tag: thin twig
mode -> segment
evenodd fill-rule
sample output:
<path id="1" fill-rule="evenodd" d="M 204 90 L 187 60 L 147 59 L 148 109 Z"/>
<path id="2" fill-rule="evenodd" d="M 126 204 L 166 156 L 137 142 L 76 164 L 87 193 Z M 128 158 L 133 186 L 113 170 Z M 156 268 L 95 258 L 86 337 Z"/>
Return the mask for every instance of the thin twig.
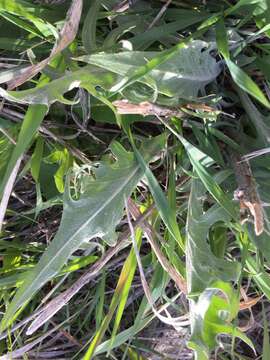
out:
<path id="1" fill-rule="evenodd" d="M 49 130 L 46 126 L 42 125 L 39 128 L 40 133 L 45 134 L 51 138 L 56 142 L 60 144 L 69 150 L 72 155 L 79 160 L 84 163 L 90 163 L 90 161 L 84 153 L 71 145 L 66 143 L 65 141 L 54 133 Z M 23 120 L 24 116 L 25 115 L 15 111 L 7 108 L 3 108 L 5 109 L 0 110 L 0 114 L 1 113 L 11 119 L 12 121 L 19 122 L 17 119 Z"/>
<path id="2" fill-rule="evenodd" d="M 8 139 L 13 145 L 16 145 L 16 142 L 8 132 L 7 130 L 0 125 L 0 132 L 2 132 Z"/>
<path id="3" fill-rule="evenodd" d="M 52 334 L 57 331 L 69 321 L 73 318 L 77 317 L 79 313 L 82 309 L 81 309 L 58 325 L 33 341 L 18 349 L 8 353 L 7 354 L 0 357 L 0 360 L 11 360 L 15 359 L 20 358 L 23 356 L 36 345 L 40 343 L 45 339 Z M 10 331 L 9 330 L 8 335 L 10 335 Z"/>
<path id="4" fill-rule="evenodd" d="M 245 161 L 250 160 L 259 156 L 260 156 L 270 153 L 270 147 L 269 147 L 267 148 L 266 148 L 254 151 L 247 154 L 243 156 L 242 155 L 242 160 Z"/>
<path id="5" fill-rule="evenodd" d="M 84 163 L 90 163 L 90 161 L 85 154 L 76 148 L 71 145 L 66 143 L 65 141 L 55 134 L 48 129 L 44 126 L 40 126 L 39 131 L 42 133 L 47 135 L 52 138 L 52 139 L 68 149 L 72 155 Z"/>
<path id="6" fill-rule="evenodd" d="M 150 25 L 149 25 L 147 30 L 150 30 L 159 20 L 165 12 L 172 1 L 173 0 L 167 0 L 167 1 L 163 6 L 157 15 L 153 20 Z"/>
<path id="7" fill-rule="evenodd" d="M 130 209 L 127 201 L 125 198 L 125 204 L 127 215 L 128 224 L 130 229 L 131 237 L 134 250 L 137 261 L 138 266 L 142 285 L 146 297 L 153 312 L 158 319 L 164 323 L 172 326 L 177 330 L 181 329 L 184 326 L 186 326 L 190 323 L 186 315 L 176 318 L 172 318 L 170 314 L 166 310 L 167 317 L 160 314 L 160 313 L 156 308 L 153 300 L 151 294 L 144 272 L 138 249 L 137 244 L 135 237 L 135 233 L 134 229 L 129 212 Z"/>
<path id="8" fill-rule="evenodd" d="M 155 237 L 153 229 L 150 224 L 146 221 L 143 221 L 141 225 L 150 244 L 157 257 L 158 260 L 163 268 L 170 276 L 172 278 L 179 289 L 182 292 L 186 295 L 187 293 L 187 288 L 186 281 L 180 273 L 176 271 L 176 269 L 171 265 L 167 259 L 163 254 L 155 240 Z M 132 216 L 140 217 L 140 212 L 139 210 L 135 204 L 131 199 L 129 199 L 128 204 Z"/>

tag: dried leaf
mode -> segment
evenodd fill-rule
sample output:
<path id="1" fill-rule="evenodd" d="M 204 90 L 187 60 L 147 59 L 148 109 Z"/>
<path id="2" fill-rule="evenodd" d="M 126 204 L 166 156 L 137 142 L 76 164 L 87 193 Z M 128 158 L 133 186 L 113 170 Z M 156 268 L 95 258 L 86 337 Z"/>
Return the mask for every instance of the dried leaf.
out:
<path id="1" fill-rule="evenodd" d="M 13 89 L 21 85 L 28 80 L 34 77 L 38 73 L 51 61 L 53 57 L 59 53 L 69 45 L 75 39 L 78 29 L 82 10 L 83 0 L 73 0 L 71 5 L 68 11 L 65 23 L 60 33 L 59 42 L 55 44 L 51 52 L 50 56 L 39 63 L 28 67 L 24 69 L 21 75 L 14 79 L 8 82 L 8 89 Z"/>

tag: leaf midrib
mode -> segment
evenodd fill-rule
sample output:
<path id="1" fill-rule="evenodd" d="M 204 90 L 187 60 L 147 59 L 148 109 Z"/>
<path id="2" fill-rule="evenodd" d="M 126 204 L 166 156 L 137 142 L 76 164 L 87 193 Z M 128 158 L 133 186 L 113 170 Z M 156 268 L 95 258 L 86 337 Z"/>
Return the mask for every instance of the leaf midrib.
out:
<path id="1" fill-rule="evenodd" d="M 109 203 L 124 189 L 127 184 L 132 178 L 140 168 L 140 167 L 141 166 L 137 165 L 133 172 L 128 176 L 126 180 L 120 188 L 110 197 L 108 199 L 85 223 L 77 230 L 75 232 L 69 239 L 65 244 L 64 247 L 68 246 L 70 239 L 74 238 L 77 234 L 91 222 L 100 212 L 104 210 Z M 45 266 L 42 269 L 37 276 L 32 284 L 35 284 L 40 279 L 43 274 L 47 269 L 63 250 L 63 247 L 61 247 Z M 23 301 L 18 302 L 16 306 L 20 306 L 27 300 L 23 300 Z M 33 286 L 29 285 L 28 287 L 27 285 L 27 292 L 29 293 Z M 54 238 L 53 242 L 56 239 Z M 19 298 L 19 293 L 18 296 Z"/>

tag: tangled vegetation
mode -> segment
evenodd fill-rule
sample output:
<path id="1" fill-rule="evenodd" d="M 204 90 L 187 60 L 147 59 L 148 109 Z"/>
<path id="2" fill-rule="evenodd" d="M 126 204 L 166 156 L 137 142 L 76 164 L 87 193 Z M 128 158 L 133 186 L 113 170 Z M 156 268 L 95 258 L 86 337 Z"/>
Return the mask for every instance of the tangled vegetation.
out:
<path id="1" fill-rule="evenodd" d="M 270 119 L 270 0 L 54 0 L 0 0 L 0 67 L 0 142 L 1 318 L 0 331 L 1 359 L 194 359 L 270 359 L 268 324 L 270 317 L 270 225 L 269 221 Z"/>

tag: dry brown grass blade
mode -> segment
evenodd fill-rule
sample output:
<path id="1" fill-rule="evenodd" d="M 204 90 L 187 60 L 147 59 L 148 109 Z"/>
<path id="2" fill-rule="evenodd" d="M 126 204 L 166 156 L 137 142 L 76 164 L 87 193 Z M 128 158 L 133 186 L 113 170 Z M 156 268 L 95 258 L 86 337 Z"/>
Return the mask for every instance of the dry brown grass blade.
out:
<path id="1" fill-rule="evenodd" d="M 248 297 L 248 296 L 245 289 L 241 287 L 240 290 L 240 292 L 244 301 L 239 303 L 239 310 L 242 310 L 249 309 L 250 314 L 250 318 L 246 325 L 237 328 L 241 331 L 244 332 L 245 332 L 251 329 L 254 325 L 255 321 L 252 309 L 252 305 L 253 307 L 261 298 L 262 297 L 258 297 L 253 299 Z"/>
<path id="2" fill-rule="evenodd" d="M 67 14 L 65 22 L 60 34 L 58 43 L 56 43 L 51 52 L 50 56 L 39 63 L 34 65 L 32 65 L 25 69 L 21 75 L 12 80 L 7 83 L 9 90 L 16 88 L 35 76 L 37 74 L 51 61 L 53 57 L 59 53 L 69 45 L 75 39 L 78 29 L 82 10 L 83 0 L 73 0 Z"/>
<path id="3" fill-rule="evenodd" d="M 29 351 L 46 339 L 46 338 L 54 333 L 60 328 L 61 324 L 57 326 L 57 327 L 50 330 L 43 335 L 39 337 L 25 345 L 20 348 L 1 356 L 0 355 L 0 360 L 7 360 L 20 359 Z"/>
<path id="4" fill-rule="evenodd" d="M 158 13 L 154 19 L 148 27 L 148 31 L 149 30 L 155 26 L 155 25 L 160 19 L 166 11 L 172 1 L 173 0 L 167 0 L 166 2 Z"/>
<path id="5" fill-rule="evenodd" d="M 242 161 L 240 155 L 232 152 L 230 154 L 238 186 L 237 190 L 233 193 L 236 200 L 239 200 L 240 204 L 240 211 L 244 214 L 247 209 L 252 216 L 254 221 L 254 226 L 255 234 L 258 236 L 263 233 L 264 229 L 264 213 L 262 204 L 257 190 L 255 181 L 250 167 L 248 161 Z M 245 217 L 241 219 L 243 224 L 248 219 Z"/>
<path id="6" fill-rule="evenodd" d="M 261 296 L 259 297 L 253 298 L 249 298 L 246 300 L 240 302 L 239 306 L 239 310 L 244 310 L 249 309 L 254 306 L 260 301 L 262 297 Z"/>
<path id="7" fill-rule="evenodd" d="M 146 279 L 139 252 L 135 238 L 134 228 L 131 221 L 131 216 L 129 212 L 133 208 L 128 203 L 125 198 L 125 206 L 127 214 L 127 218 L 130 229 L 131 237 L 134 251 L 136 258 L 139 271 L 140 275 L 141 282 L 145 295 L 150 306 L 154 314 L 159 320 L 165 324 L 172 326 L 177 330 L 180 330 L 184 326 L 190 325 L 189 316 L 187 313 L 182 316 L 178 317 L 172 317 L 168 311 L 165 312 L 167 316 L 163 316 L 158 310 L 155 305 L 154 301 L 153 301 L 151 292 Z"/>
<path id="8" fill-rule="evenodd" d="M 157 258 L 164 270 L 168 273 L 175 283 L 178 288 L 182 293 L 186 295 L 187 293 L 187 285 L 186 281 L 179 272 L 177 272 L 175 268 L 171 265 L 167 259 L 163 254 L 155 240 L 155 235 L 152 228 L 148 222 L 145 221 L 142 223 L 142 227 L 145 233 L 150 244 L 152 249 L 157 257 Z M 140 216 L 140 212 L 139 210 L 135 204 L 131 199 L 129 199 L 128 204 L 132 216 L 136 216 L 136 217 Z"/>
<path id="9" fill-rule="evenodd" d="M 113 105 L 116 107 L 119 114 L 136 114 L 145 116 L 152 115 L 156 115 L 161 117 L 178 116 L 178 117 L 183 115 L 184 113 L 182 111 L 175 108 L 165 107 L 154 104 L 150 102 L 142 102 L 138 104 L 130 103 L 128 100 L 124 99 L 122 100 L 118 100 L 113 102 Z"/>
<path id="10" fill-rule="evenodd" d="M 243 299 L 244 300 L 240 302 L 239 306 L 239 310 L 243 310 L 250 309 L 251 311 L 251 307 L 252 307 L 258 303 L 261 300 L 262 296 L 261 296 L 254 298 L 248 297 L 248 296 L 245 289 L 241 287 L 240 290 L 241 295 Z"/>

